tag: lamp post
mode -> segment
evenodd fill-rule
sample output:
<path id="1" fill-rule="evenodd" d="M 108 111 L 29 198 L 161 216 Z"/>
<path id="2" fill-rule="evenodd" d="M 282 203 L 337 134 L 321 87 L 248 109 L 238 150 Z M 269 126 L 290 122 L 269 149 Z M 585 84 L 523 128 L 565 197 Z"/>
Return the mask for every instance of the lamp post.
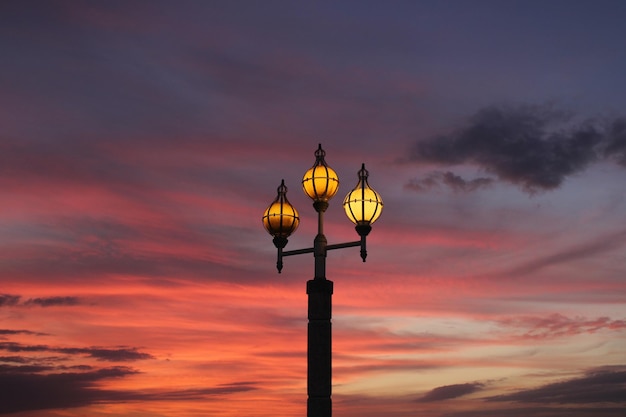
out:
<path id="1" fill-rule="evenodd" d="M 273 242 L 277 249 L 277 269 L 280 274 L 283 267 L 283 257 L 308 253 L 314 253 L 314 279 L 307 281 L 308 307 L 307 378 L 307 417 L 330 417 L 332 413 L 331 393 L 332 389 L 331 370 L 331 323 L 333 282 L 326 279 L 326 252 L 330 250 L 360 246 L 361 257 L 364 263 L 367 255 L 366 246 L 366 237 L 371 230 L 371 224 L 381 215 L 383 203 L 378 193 L 368 185 L 368 172 L 363 164 L 358 173 L 359 180 L 357 186 L 347 194 L 343 202 L 344 209 L 349 219 L 356 225 L 355 229 L 360 237 L 358 241 L 329 245 L 324 235 L 323 216 L 329 205 L 328 201 L 338 192 L 339 182 L 336 172 L 325 163 L 325 153 L 320 144 L 315 153 L 316 162 L 304 175 L 302 185 L 305 194 L 313 200 L 313 206 L 318 214 L 318 231 L 312 248 L 284 251 L 288 238 L 298 227 L 300 220 L 297 211 L 286 198 L 287 188 L 282 179 L 276 198 L 265 211 L 262 220 L 265 228 L 273 237 Z"/>

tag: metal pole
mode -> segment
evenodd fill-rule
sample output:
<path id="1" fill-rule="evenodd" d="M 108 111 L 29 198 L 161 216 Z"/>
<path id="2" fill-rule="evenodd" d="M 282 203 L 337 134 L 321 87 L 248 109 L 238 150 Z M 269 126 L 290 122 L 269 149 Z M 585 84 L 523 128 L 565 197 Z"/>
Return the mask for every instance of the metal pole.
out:
<path id="1" fill-rule="evenodd" d="M 315 273 L 314 279 L 307 282 L 308 306 L 307 385 L 308 398 L 307 403 L 307 417 L 332 417 L 332 405 L 331 394 L 332 390 L 331 361 L 332 352 L 331 327 L 332 304 L 333 282 L 326 279 L 325 272 L 327 241 L 323 233 L 323 210 L 316 207 L 318 214 L 318 233 L 314 241 Z"/>

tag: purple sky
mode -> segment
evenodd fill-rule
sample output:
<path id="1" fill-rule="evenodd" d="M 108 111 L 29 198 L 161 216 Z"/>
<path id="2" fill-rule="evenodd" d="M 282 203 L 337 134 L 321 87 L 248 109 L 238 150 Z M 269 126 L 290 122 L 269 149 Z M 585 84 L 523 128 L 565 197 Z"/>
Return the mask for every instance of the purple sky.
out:
<path id="1" fill-rule="evenodd" d="M 310 247 L 316 230 L 316 215 L 299 184 L 320 142 L 342 185 L 325 216 L 329 244 L 358 239 L 340 204 L 343 197 L 355 185 L 361 162 L 370 170 L 370 184 L 381 194 L 386 206 L 368 239 L 368 263 L 362 264 L 357 248 L 329 252 L 327 276 L 333 281 L 333 400 L 335 417 L 491 417 L 618 417 L 626 405 L 626 72 L 626 3 L 621 1 L 552 1 L 227 1 L 7 1 L 0 4 L 0 334 L 0 414 L 27 417 L 97 417 L 303 416 L 306 405 L 306 281 L 313 276 L 313 259 L 305 255 L 286 258 L 282 275 L 275 272 L 275 249 L 260 220 L 283 178 L 302 221 L 286 249 Z"/>

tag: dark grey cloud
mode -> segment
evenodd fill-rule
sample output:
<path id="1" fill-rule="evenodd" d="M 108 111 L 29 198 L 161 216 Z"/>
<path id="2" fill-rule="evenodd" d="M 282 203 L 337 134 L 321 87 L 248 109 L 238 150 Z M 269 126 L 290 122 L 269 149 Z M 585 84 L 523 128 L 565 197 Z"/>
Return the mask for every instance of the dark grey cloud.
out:
<path id="1" fill-rule="evenodd" d="M 61 347 L 43 344 L 24 344 L 13 342 L 0 342 L 0 350 L 16 354 L 0 356 L 0 415 L 24 411 L 50 409 L 80 407 L 92 404 L 137 401 L 161 401 L 165 399 L 172 401 L 199 400 L 257 389 L 254 382 L 238 382 L 218 385 L 213 387 L 205 387 L 180 390 L 163 389 L 135 390 L 107 390 L 98 388 L 101 381 L 113 378 L 122 378 L 141 372 L 137 369 L 126 366 L 99 367 L 91 365 L 79 364 L 67 365 L 69 359 L 74 363 L 83 356 L 105 362 L 125 362 L 154 359 L 152 355 L 127 346 L 107 347 Z M 14 330 L 2 329 L 0 333 L 10 336 L 24 333 L 41 335 L 27 330 Z M 56 356 L 41 356 L 41 353 L 52 353 Z"/>
<path id="2" fill-rule="evenodd" d="M 626 118 L 618 118 L 612 122 L 608 131 L 608 139 L 604 150 L 604 154 L 606 157 L 615 159 L 620 165 L 626 167 Z"/>
<path id="3" fill-rule="evenodd" d="M 417 400 L 419 402 L 432 402 L 446 400 L 455 398 L 470 394 L 481 390 L 484 386 L 484 384 L 475 382 L 474 383 L 454 384 L 435 388 L 427 393 Z"/>
<path id="4" fill-rule="evenodd" d="M 81 298 L 70 296 L 61 296 L 43 297 L 31 298 L 22 302 L 22 296 L 18 295 L 0 294 L 0 307 L 23 306 L 28 306 L 37 305 L 42 307 L 63 306 L 73 306 L 81 304 Z"/>
<path id="5" fill-rule="evenodd" d="M 117 349 L 99 348 L 93 347 L 89 348 L 71 349 L 66 349 L 60 353 L 71 353 L 88 354 L 89 356 L 99 360 L 115 362 L 122 361 L 134 361 L 138 360 L 155 359 L 152 355 L 144 352 L 140 352 L 135 348 L 122 347 Z"/>
<path id="6" fill-rule="evenodd" d="M 484 400 L 493 404 L 487 409 L 446 412 L 442 417 L 499 417 L 503 415 L 510 417 L 623 417 L 626 404 L 626 365 L 616 365 L 597 368 L 589 371 L 583 376 L 545 385 L 537 388 L 484 398 Z M 464 389 L 464 384 L 450 385 L 450 395 L 454 394 L 458 391 L 463 395 L 463 389 L 471 390 L 471 386 Z M 503 409 L 492 407 L 499 402 L 514 402 L 519 404 L 512 407 L 508 405 Z M 436 392 L 437 388 L 426 395 L 440 396 Z"/>
<path id="7" fill-rule="evenodd" d="M 469 192 L 474 191 L 480 188 L 484 188 L 490 186 L 495 180 L 491 178 L 478 178 L 467 180 L 449 171 L 444 172 L 440 171 L 435 171 L 430 173 L 425 177 L 420 179 L 414 178 L 406 184 L 405 188 L 411 189 L 417 191 L 425 191 L 442 185 L 447 186 L 455 191 Z"/>
<path id="8" fill-rule="evenodd" d="M 0 363 L 29 363 L 31 359 L 23 357 L 19 356 L 0 356 Z"/>
<path id="9" fill-rule="evenodd" d="M 494 106 L 482 109 L 471 118 L 466 125 L 451 133 L 416 142 L 410 150 L 409 161 L 453 165 L 467 164 L 476 166 L 502 180 L 519 186 L 528 193 L 554 189 L 560 186 L 567 177 L 583 171 L 593 162 L 609 159 L 626 166 L 626 120 L 622 118 L 605 121 L 588 121 L 576 124 L 572 122 L 572 116 L 566 112 L 547 106 L 520 105 L 516 106 Z M 456 189 L 465 182 L 450 173 L 437 179 Z M 409 183 L 407 187 L 419 190 L 433 182 L 432 178 L 416 179 Z"/>
<path id="10" fill-rule="evenodd" d="M 511 401 L 525 403 L 564 404 L 620 403 L 626 406 L 626 366 L 610 367 L 591 371 L 582 377 L 549 384 L 538 388 L 520 391 L 514 393 L 495 396 L 487 398 L 487 401 Z"/>
<path id="11" fill-rule="evenodd" d="M 221 396 L 240 392 L 244 392 L 256 389 L 254 382 L 247 382 L 224 384 L 213 387 L 197 388 L 181 390 L 106 390 L 97 388 L 97 383 L 104 380 L 114 378 L 122 378 L 140 372 L 132 368 L 121 366 L 105 368 L 83 372 L 41 373 L 49 370 L 42 367 L 24 366 L 0 366 L 0 414 L 6 414 L 34 410 L 80 407 L 92 404 L 134 401 L 159 401 L 166 400 L 173 401 L 182 400 L 205 399 L 210 396 Z"/>
<path id="12" fill-rule="evenodd" d="M 57 347 L 46 345 L 27 345 L 14 342 L 0 342 L 0 350 L 4 350 L 10 352 L 50 352 L 71 355 L 86 355 L 95 359 L 103 361 L 117 362 L 143 360 L 155 358 L 147 353 L 138 351 L 136 348 L 127 347 L 107 348 L 99 347 L 73 348 Z"/>
<path id="13" fill-rule="evenodd" d="M 34 334 L 33 332 L 26 330 L 20 330 L 4 329 L 0 329 L 0 335 L 6 335 L 25 334 Z"/>
<path id="14" fill-rule="evenodd" d="M 5 306 L 12 306 L 18 304 L 20 299 L 20 296 L 16 295 L 6 294 L 0 294 L 0 307 Z"/>
<path id="15" fill-rule="evenodd" d="M 99 367 L 79 363 L 67 365 L 69 359 L 74 363 L 83 356 L 105 362 L 125 362 L 154 359 L 152 355 L 131 347 L 119 346 L 111 348 L 101 347 L 62 347 L 43 344 L 24 344 L 8 341 L 0 343 L 0 350 L 15 354 L 0 356 L 0 414 L 4 414 L 22 411 L 56 408 L 78 407 L 100 402 L 126 401 L 133 393 L 97 389 L 99 381 L 112 378 L 121 378 L 140 372 L 127 366 Z M 9 336 L 23 334 L 44 335 L 27 330 L 17 330 L 1 329 L 0 333 Z M 42 353 L 51 353 L 55 356 L 42 356 Z"/>
<path id="16" fill-rule="evenodd" d="M 42 307 L 59 306 L 72 306 L 80 304 L 80 300 L 78 297 L 64 296 L 55 296 L 53 297 L 34 298 L 28 300 L 23 304 L 30 305 L 38 305 Z"/>
<path id="17" fill-rule="evenodd" d="M 94 384 L 100 380 L 112 378 L 118 378 L 138 373 L 134 370 L 126 367 L 115 367 L 100 369 L 92 372 L 70 373 L 38 374 L 35 369 L 26 371 L 20 367 L 5 368 L 0 368 L 0 414 L 5 414 L 23 411 L 55 408 L 78 407 L 105 400 L 109 396 L 115 396 L 110 392 L 102 391 L 94 388 Z"/>
<path id="18" fill-rule="evenodd" d="M 73 306 L 82 304 L 82 300 L 78 297 L 65 296 L 43 297 L 30 298 L 24 301 L 21 295 L 0 294 L 0 307 L 29 306 L 51 307 L 66 306 Z M 21 330 L 22 333 L 26 333 L 29 331 Z M 0 328 L 0 334 L 2 334 L 2 330 Z"/>
<path id="19" fill-rule="evenodd" d="M 10 364 L 0 364 L 0 375 L 8 373 L 13 374 L 23 374 L 38 373 L 47 372 L 59 370 L 54 366 L 31 364 L 28 363 L 32 360 L 28 358 L 23 358 L 22 362 L 18 362 L 15 358 L 11 358 L 8 362 Z M 18 366 L 14 365 L 14 363 L 22 363 Z"/>
<path id="20" fill-rule="evenodd" d="M 445 413 L 441 417 L 500 417 L 504 416 L 509 417 L 526 417 L 530 416 L 535 417 L 623 417 L 625 410 L 621 407 L 592 407 L 588 408 L 578 407 L 522 407 L 516 408 L 509 407 L 501 409 L 477 410 L 460 411 Z"/>

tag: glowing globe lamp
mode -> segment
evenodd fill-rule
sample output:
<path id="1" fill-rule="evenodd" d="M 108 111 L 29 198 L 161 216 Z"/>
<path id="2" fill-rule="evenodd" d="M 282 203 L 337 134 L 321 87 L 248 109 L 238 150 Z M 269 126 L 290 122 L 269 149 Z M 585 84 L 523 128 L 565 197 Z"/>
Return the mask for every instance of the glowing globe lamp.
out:
<path id="1" fill-rule="evenodd" d="M 284 248 L 287 243 L 287 239 L 298 227 L 300 220 L 297 210 L 291 205 L 286 196 L 287 188 L 282 180 L 281 185 L 277 188 L 278 194 L 276 198 L 265 211 L 262 220 L 264 226 L 268 233 L 274 237 L 274 243 L 277 248 Z"/>
<path id="2" fill-rule="evenodd" d="M 303 189 L 306 195 L 310 197 L 314 202 L 314 207 L 323 211 L 327 208 L 329 200 L 337 193 L 339 185 L 338 177 L 335 171 L 327 165 L 324 158 L 325 152 L 320 145 L 315 153 L 316 159 L 315 163 L 305 174 L 302 181 Z"/>
<path id="3" fill-rule="evenodd" d="M 358 173 L 359 181 L 356 187 L 346 195 L 343 204 L 346 215 L 356 226 L 357 233 L 362 236 L 368 234 L 371 229 L 371 225 L 376 221 L 382 212 L 383 206 L 383 201 L 379 194 L 368 185 L 368 172 L 363 164 L 361 169 Z"/>

